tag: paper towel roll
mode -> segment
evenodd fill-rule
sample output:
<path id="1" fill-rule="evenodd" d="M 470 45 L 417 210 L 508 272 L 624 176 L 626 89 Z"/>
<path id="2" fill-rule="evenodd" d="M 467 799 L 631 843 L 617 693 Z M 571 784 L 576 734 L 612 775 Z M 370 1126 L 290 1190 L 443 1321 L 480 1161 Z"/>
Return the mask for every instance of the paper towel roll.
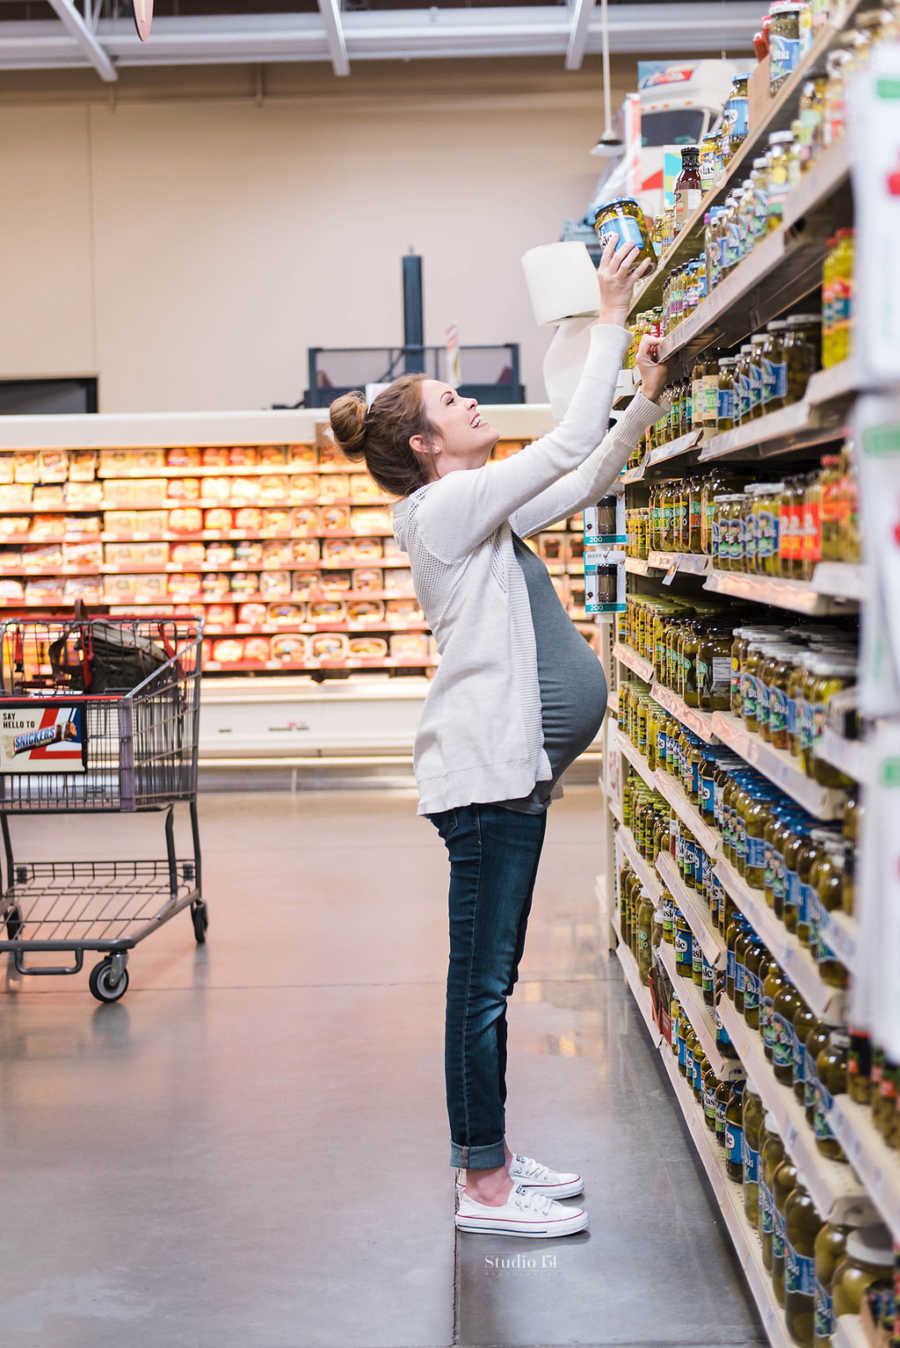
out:
<path id="1" fill-rule="evenodd" d="M 537 324 L 544 326 L 559 322 L 565 318 L 597 313 L 600 301 L 599 287 L 596 270 L 585 245 L 578 242 L 558 242 L 535 247 L 523 255 L 522 263 Z"/>
<path id="2" fill-rule="evenodd" d="M 594 323 L 594 314 L 575 318 L 565 319 L 560 323 L 545 356 L 543 364 L 543 376 L 554 422 L 558 423 L 563 419 L 579 382 L 589 351 L 591 330 Z"/>

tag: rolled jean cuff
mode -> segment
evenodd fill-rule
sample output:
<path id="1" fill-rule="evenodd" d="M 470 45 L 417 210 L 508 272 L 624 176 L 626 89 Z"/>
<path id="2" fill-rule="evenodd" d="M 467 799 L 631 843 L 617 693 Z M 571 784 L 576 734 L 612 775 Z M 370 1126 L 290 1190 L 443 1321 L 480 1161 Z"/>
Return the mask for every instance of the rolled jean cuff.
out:
<path id="1" fill-rule="evenodd" d="M 506 1164 L 504 1138 L 497 1143 L 477 1146 L 465 1146 L 457 1144 L 451 1140 L 451 1166 L 468 1170 L 493 1169 Z"/>

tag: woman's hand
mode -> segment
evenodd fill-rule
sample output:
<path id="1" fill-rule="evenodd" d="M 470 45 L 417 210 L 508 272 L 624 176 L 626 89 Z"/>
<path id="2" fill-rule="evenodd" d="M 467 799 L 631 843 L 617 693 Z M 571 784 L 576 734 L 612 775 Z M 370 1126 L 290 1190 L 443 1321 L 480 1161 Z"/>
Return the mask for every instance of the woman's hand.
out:
<path id="1" fill-rule="evenodd" d="M 597 272 L 601 295 L 598 322 L 624 326 L 630 309 L 634 284 L 652 268 L 652 261 L 646 258 L 638 267 L 639 250 L 636 244 L 621 246 L 614 235 L 607 240 Z"/>
<path id="2" fill-rule="evenodd" d="M 658 361 L 659 339 L 646 334 L 641 339 L 635 358 L 635 365 L 641 375 L 641 391 L 650 401 L 657 402 L 667 382 L 669 370 L 667 365 Z"/>

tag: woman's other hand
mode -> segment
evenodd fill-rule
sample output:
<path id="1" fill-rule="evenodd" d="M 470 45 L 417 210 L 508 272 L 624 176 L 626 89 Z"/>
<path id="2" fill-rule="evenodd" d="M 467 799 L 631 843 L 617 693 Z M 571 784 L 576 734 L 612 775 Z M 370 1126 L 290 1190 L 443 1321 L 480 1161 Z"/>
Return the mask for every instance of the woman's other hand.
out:
<path id="1" fill-rule="evenodd" d="M 641 376 L 641 391 L 650 401 L 657 402 L 666 384 L 669 370 L 667 364 L 658 361 L 659 339 L 646 334 L 641 339 L 635 358 L 635 365 Z"/>
<path id="2" fill-rule="evenodd" d="M 601 297 L 598 322 L 624 326 L 630 309 L 635 283 L 652 268 L 652 261 L 646 258 L 638 265 L 640 251 L 636 244 L 621 245 L 614 235 L 607 240 L 597 272 Z"/>

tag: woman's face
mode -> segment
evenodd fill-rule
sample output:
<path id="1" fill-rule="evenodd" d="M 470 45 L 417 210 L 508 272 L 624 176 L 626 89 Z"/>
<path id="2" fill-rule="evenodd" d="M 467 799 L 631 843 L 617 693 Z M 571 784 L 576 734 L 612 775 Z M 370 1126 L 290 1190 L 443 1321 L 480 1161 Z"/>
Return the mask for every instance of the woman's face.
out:
<path id="1" fill-rule="evenodd" d="M 440 381 L 428 379 L 422 382 L 422 396 L 425 413 L 436 432 L 433 448 L 435 472 L 438 477 L 456 469 L 481 467 L 486 463 L 499 437 L 497 432 L 480 414 L 476 398 L 462 398 L 454 388 Z"/>

